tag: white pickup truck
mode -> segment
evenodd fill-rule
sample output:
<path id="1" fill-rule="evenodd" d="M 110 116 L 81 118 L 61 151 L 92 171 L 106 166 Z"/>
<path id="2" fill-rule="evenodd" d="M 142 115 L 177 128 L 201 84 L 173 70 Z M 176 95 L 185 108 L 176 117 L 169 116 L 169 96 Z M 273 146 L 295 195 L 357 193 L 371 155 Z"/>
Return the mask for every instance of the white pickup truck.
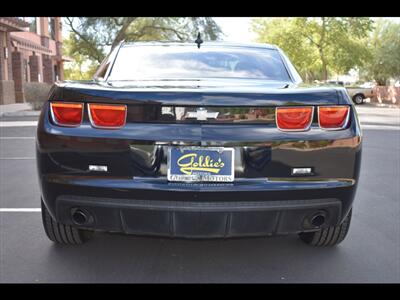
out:
<path id="1" fill-rule="evenodd" d="M 362 104 L 366 98 L 372 98 L 373 96 L 373 88 L 374 84 L 370 82 L 365 83 L 359 86 L 346 86 L 344 82 L 343 81 L 333 80 L 329 80 L 325 82 L 324 81 L 323 85 L 327 85 L 325 84 L 336 86 L 341 86 L 345 87 L 348 93 L 352 100 L 355 104 Z"/>
<path id="2" fill-rule="evenodd" d="M 362 104 L 366 98 L 371 98 L 373 95 L 373 88 L 371 87 L 365 88 L 367 87 L 346 87 L 348 93 L 351 98 L 355 104 Z"/>

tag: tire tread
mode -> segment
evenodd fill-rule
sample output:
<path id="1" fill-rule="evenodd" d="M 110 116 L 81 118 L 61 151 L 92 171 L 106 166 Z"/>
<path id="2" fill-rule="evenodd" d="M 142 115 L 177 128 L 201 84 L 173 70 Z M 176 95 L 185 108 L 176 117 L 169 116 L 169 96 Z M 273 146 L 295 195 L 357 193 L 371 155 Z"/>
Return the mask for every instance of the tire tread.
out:
<path id="1" fill-rule="evenodd" d="M 82 244 L 89 240 L 91 236 L 87 230 L 76 228 L 72 226 L 63 224 L 56 221 L 52 218 L 42 200 L 41 206 L 43 226 L 46 234 L 49 239 L 54 242 L 60 244 L 75 245 Z"/>
<path id="2" fill-rule="evenodd" d="M 351 221 L 352 211 L 351 209 L 348 214 L 344 220 L 340 225 L 335 226 L 331 226 L 327 228 L 324 228 L 314 232 L 308 232 L 300 233 L 299 236 L 302 241 L 312 246 L 321 247 L 333 246 L 337 245 L 343 241 L 347 234 L 349 230 L 350 225 Z"/>

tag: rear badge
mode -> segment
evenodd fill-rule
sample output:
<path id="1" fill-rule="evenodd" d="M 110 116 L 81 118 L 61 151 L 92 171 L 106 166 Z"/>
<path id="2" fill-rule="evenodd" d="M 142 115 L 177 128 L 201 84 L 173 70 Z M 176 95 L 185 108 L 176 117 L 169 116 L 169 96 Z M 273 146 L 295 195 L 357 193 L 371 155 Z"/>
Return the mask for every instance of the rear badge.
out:
<path id="1" fill-rule="evenodd" d="M 186 118 L 195 118 L 199 121 L 205 121 L 208 119 L 217 119 L 219 112 L 209 112 L 204 108 L 199 108 L 194 112 L 190 111 L 186 113 Z"/>
<path id="2" fill-rule="evenodd" d="M 311 175 L 312 173 L 312 168 L 292 168 L 292 172 L 291 175 Z"/>
<path id="3" fill-rule="evenodd" d="M 107 172 L 108 170 L 107 166 L 99 165 L 89 165 L 89 171 Z"/>

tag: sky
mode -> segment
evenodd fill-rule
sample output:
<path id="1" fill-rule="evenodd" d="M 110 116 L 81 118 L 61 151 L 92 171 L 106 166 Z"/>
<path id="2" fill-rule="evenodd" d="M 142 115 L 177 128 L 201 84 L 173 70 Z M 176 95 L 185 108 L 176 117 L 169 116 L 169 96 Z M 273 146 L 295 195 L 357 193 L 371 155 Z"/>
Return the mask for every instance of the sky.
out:
<path id="1" fill-rule="evenodd" d="M 233 42 L 241 42 L 246 43 L 253 42 L 256 37 L 255 33 L 250 30 L 251 26 L 251 17 L 215 17 L 213 18 L 220 27 L 224 34 L 226 35 L 222 37 L 223 40 Z"/>

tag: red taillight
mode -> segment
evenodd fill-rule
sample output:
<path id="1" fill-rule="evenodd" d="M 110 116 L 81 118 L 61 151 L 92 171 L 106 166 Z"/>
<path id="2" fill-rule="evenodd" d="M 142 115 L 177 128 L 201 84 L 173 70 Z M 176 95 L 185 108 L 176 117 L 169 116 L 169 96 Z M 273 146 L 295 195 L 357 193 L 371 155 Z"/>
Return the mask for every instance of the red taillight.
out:
<path id="1" fill-rule="evenodd" d="M 313 107 L 276 107 L 276 120 L 277 126 L 280 130 L 287 131 L 299 131 L 308 130 L 312 122 L 313 114 Z"/>
<path id="2" fill-rule="evenodd" d="M 348 119 L 349 111 L 349 106 L 322 106 L 318 108 L 318 112 L 319 124 L 321 128 L 333 130 L 337 129 L 341 129 L 345 127 Z"/>
<path id="3" fill-rule="evenodd" d="M 54 102 L 50 102 L 51 109 L 51 113 L 53 120 L 57 125 L 64 126 L 69 126 L 74 127 L 80 125 L 82 121 L 83 111 L 83 103 L 74 103 Z"/>
<path id="4" fill-rule="evenodd" d="M 126 105 L 119 105 L 97 104 L 88 104 L 90 121 L 94 127 L 103 128 L 108 128 L 110 129 L 124 127 L 126 120 L 126 113 L 127 109 Z"/>

